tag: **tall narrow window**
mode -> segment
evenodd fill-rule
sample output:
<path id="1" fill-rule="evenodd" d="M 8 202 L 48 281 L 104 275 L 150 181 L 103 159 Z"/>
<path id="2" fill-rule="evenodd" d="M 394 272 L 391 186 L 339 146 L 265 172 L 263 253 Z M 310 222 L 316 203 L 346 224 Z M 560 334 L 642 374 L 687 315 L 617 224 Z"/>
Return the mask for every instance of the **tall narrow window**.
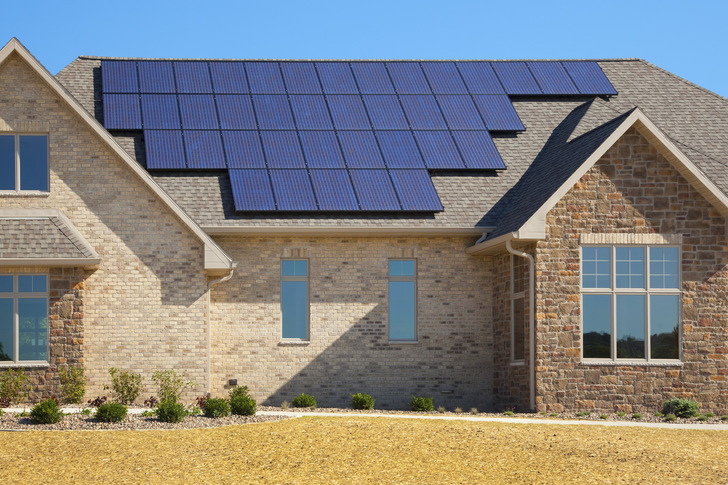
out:
<path id="1" fill-rule="evenodd" d="M 0 362 L 42 362 L 47 361 L 48 346 L 48 288 L 46 275 L 0 275 Z"/>
<path id="2" fill-rule="evenodd" d="M 309 338 L 308 329 L 309 312 L 308 291 L 308 260 L 281 260 L 281 301 L 282 323 L 282 339 L 298 339 L 305 340 Z"/>
<path id="3" fill-rule="evenodd" d="M 524 258 L 511 255 L 511 360 L 514 362 L 523 362 L 525 359 L 525 327 L 526 319 L 525 296 L 526 283 L 528 276 L 528 264 L 526 259 Z"/>
<path id="4" fill-rule="evenodd" d="M 389 340 L 396 341 L 413 341 L 417 340 L 416 331 L 416 267 L 415 260 L 389 260 Z"/>
<path id="5" fill-rule="evenodd" d="M 0 191 L 48 191 L 49 184 L 48 159 L 48 137 L 44 135 L 19 135 L 0 135 Z"/>

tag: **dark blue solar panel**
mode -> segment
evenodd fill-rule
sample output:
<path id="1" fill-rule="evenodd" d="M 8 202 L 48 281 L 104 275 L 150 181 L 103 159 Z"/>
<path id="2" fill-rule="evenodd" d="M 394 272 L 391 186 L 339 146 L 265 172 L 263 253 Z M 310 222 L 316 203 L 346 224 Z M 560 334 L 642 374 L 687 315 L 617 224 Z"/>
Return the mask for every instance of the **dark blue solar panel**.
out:
<path id="1" fill-rule="evenodd" d="M 442 211 L 443 207 L 438 196 L 430 176 L 426 170 L 390 170 L 390 175 L 403 210 L 408 211 Z"/>
<path id="2" fill-rule="evenodd" d="M 221 139 L 220 131 L 184 131 L 184 137 L 188 168 L 195 169 L 199 168 L 212 169 L 219 169 L 226 168 Z"/>
<path id="3" fill-rule="evenodd" d="M 340 130 L 363 129 L 372 129 L 361 99 L 359 96 L 347 95 L 328 95 L 327 100 L 334 123 L 335 128 Z"/>
<path id="4" fill-rule="evenodd" d="M 425 161 L 426 166 L 430 169 L 463 169 L 465 166 L 449 131 L 415 131 L 414 134 Z"/>
<path id="5" fill-rule="evenodd" d="M 358 94 L 358 90 L 352 73 L 348 63 L 338 62 L 318 62 L 316 66 L 323 89 L 325 94 Z"/>
<path id="6" fill-rule="evenodd" d="M 253 95 L 253 103 L 260 129 L 294 129 L 295 127 L 287 96 L 283 95 Z"/>
<path id="7" fill-rule="evenodd" d="M 288 93 L 293 94 L 318 94 L 322 92 L 316 71 L 312 62 L 281 62 L 280 66 Z"/>
<path id="8" fill-rule="evenodd" d="M 144 134 L 147 166 L 148 169 L 185 169 L 185 158 L 182 139 L 182 132 L 179 130 L 171 131 L 145 130 Z"/>
<path id="9" fill-rule="evenodd" d="M 529 62 L 528 66 L 542 90 L 544 94 L 557 95 L 574 95 L 579 93 L 576 87 L 569 77 L 563 66 L 557 62 L 551 62 L 541 61 L 539 62 Z"/>
<path id="10" fill-rule="evenodd" d="M 210 62 L 209 64 L 213 86 L 215 93 L 236 94 L 249 92 L 244 66 L 243 62 Z"/>
<path id="11" fill-rule="evenodd" d="M 139 93 L 139 88 L 136 66 L 136 62 L 132 61 L 102 61 L 101 65 L 102 77 L 102 93 Z"/>
<path id="12" fill-rule="evenodd" d="M 139 94 L 103 94 L 104 118 L 104 126 L 108 129 L 142 129 L 140 102 L 139 104 Z"/>
<path id="13" fill-rule="evenodd" d="M 222 131 L 223 142 L 229 168 L 266 168 L 266 166 L 259 135 L 257 131 Z"/>
<path id="14" fill-rule="evenodd" d="M 351 177 L 362 210 L 380 211 L 387 210 L 400 210 L 400 206 L 389 175 L 387 170 L 350 170 Z"/>
<path id="15" fill-rule="evenodd" d="M 278 210 L 285 211 L 310 211 L 317 210 L 317 205 L 307 170 L 270 170 L 270 175 L 277 204 Z"/>
<path id="16" fill-rule="evenodd" d="M 428 94 L 432 92 L 423 73 L 419 63 L 413 62 L 391 62 L 386 64 L 396 90 L 401 94 Z"/>
<path id="17" fill-rule="evenodd" d="M 582 94 L 593 95 L 603 94 L 604 95 L 611 95 L 618 94 L 609 81 L 599 65 L 595 62 L 564 61 L 562 64 Z"/>
<path id="18" fill-rule="evenodd" d="M 305 168 L 305 164 L 298 137 L 297 132 L 293 131 L 260 131 L 264 151 L 267 160 L 269 168 Z"/>
<path id="19" fill-rule="evenodd" d="M 373 125 L 374 129 L 409 129 L 408 124 L 396 95 L 364 95 L 363 99 Z"/>
<path id="20" fill-rule="evenodd" d="M 450 129 L 485 129 L 485 125 L 471 97 L 466 95 L 438 95 L 437 97 L 441 109 Z"/>
<path id="21" fill-rule="evenodd" d="M 179 130 L 181 128 L 177 100 L 176 95 L 153 95 L 141 95 L 144 129 L 175 129 Z"/>
<path id="22" fill-rule="evenodd" d="M 492 62 L 491 64 L 499 78 L 507 94 L 522 95 L 528 95 L 541 94 L 541 90 L 532 75 L 525 62 Z"/>
<path id="23" fill-rule="evenodd" d="M 310 168 L 345 168 L 344 162 L 335 132 L 331 131 L 301 131 L 299 134 L 304 153 L 307 163 Z"/>
<path id="24" fill-rule="evenodd" d="M 149 61 L 140 61 L 138 64 L 139 73 L 140 89 L 142 93 L 175 93 L 175 87 L 173 71 L 171 62 Z"/>
<path id="25" fill-rule="evenodd" d="M 388 74 L 383 63 L 373 62 L 352 62 L 351 67 L 362 94 L 394 94 L 395 91 Z"/>
<path id="26" fill-rule="evenodd" d="M 179 102 L 182 125 L 184 129 L 219 129 L 220 127 L 217 116 L 215 101 L 212 95 L 179 95 Z"/>
<path id="27" fill-rule="evenodd" d="M 453 136 L 467 167 L 471 169 L 505 169 L 506 167 L 496 147 L 487 131 L 454 131 Z"/>
<path id="28" fill-rule="evenodd" d="M 458 62 L 457 66 L 471 94 L 505 94 L 503 87 L 497 77 L 490 63 L 486 62 Z"/>
<path id="29" fill-rule="evenodd" d="M 304 130 L 311 129 L 332 129 L 333 127 L 324 96 L 320 95 L 291 95 L 290 100 L 295 119 L 298 129 Z"/>
<path id="30" fill-rule="evenodd" d="M 234 170 L 229 170 L 230 175 L 235 209 L 239 211 L 271 211 L 276 209 L 275 202 L 268 173 L 266 170 Z"/>
<path id="31" fill-rule="evenodd" d="M 450 62 L 422 62 L 421 65 L 425 73 L 433 92 L 437 94 L 469 94 L 454 63 Z"/>
<path id="32" fill-rule="evenodd" d="M 420 168 L 424 170 L 425 166 L 412 134 L 410 131 L 380 131 L 375 133 L 388 168 Z"/>
<path id="33" fill-rule="evenodd" d="M 354 211 L 359 210 L 359 208 L 349 175 L 346 170 L 310 170 L 311 179 L 320 210 L 333 211 Z"/>
<path id="34" fill-rule="evenodd" d="M 372 131 L 340 131 L 338 135 L 347 165 L 351 168 L 384 168 L 385 166 Z"/>
<path id="35" fill-rule="evenodd" d="M 278 63 L 274 62 L 245 62 L 247 76 L 252 93 L 275 94 L 285 94 L 285 89 Z"/>
<path id="36" fill-rule="evenodd" d="M 485 122 L 487 129 L 493 131 L 521 131 L 525 129 L 512 103 L 507 95 L 474 95 L 473 98 L 477 107 Z"/>
<path id="37" fill-rule="evenodd" d="M 177 86 L 177 92 L 182 93 L 200 93 L 207 94 L 212 93 L 212 87 L 210 77 L 210 73 L 207 62 L 199 61 L 191 61 L 187 62 L 175 62 L 174 67 Z"/>
<path id="38" fill-rule="evenodd" d="M 441 113 L 434 96 L 430 95 L 403 95 L 399 97 L 410 124 L 413 129 L 447 129 L 447 126 Z"/>
<path id="39" fill-rule="evenodd" d="M 222 129 L 256 129 L 257 125 L 250 97 L 247 95 L 217 95 L 216 97 L 218 112 L 220 120 L 220 125 Z"/>

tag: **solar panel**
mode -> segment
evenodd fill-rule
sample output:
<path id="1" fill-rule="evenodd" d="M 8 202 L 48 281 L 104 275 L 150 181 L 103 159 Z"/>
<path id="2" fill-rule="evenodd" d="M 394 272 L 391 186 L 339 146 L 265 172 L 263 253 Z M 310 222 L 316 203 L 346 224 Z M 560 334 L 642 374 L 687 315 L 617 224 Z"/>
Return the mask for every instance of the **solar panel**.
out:
<path id="1" fill-rule="evenodd" d="M 278 63 L 274 62 L 247 62 L 245 64 L 247 77 L 250 87 L 252 93 L 271 94 L 285 94 L 285 89 Z"/>
<path id="2" fill-rule="evenodd" d="M 483 121 L 471 97 L 462 95 L 438 95 L 437 97 L 440 107 L 450 129 L 486 129 Z"/>
<path id="3" fill-rule="evenodd" d="M 400 94 L 428 94 L 432 93 L 419 63 L 413 62 L 391 62 L 386 64 L 388 70 L 396 90 Z"/>
<path id="4" fill-rule="evenodd" d="M 173 71 L 171 62 L 151 61 L 139 61 L 138 66 L 140 89 L 142 93 L 175 93 L 175 87 Z"/>
<path id="5" fill-rule="evenodd" d="M 195 61 L 190 62 L 174 62 L 174 68 L 177 88 L 177 92 L 182 93 L 201 93 L 205 94 L 212 93 L 212 88 L 210 76 L 210 72 L 207 62 Z"/>
<path id="6" fill-rule="evenodd" d="M 259 135 L 257 131 L 222 131 L 222 135 L 224 147 L 228 165 L 231 168 L 266 168 L 265 160 L 262 149 Z"/>
<path id="7" fill-rule="evenodd" d="M 294 115 L 297 127 L 302 130 L 313 129 L 333 129 L 330 115 L 323 95 L 291 95 L 289 98 Z"/>
<path id="8" fill-rule="evenodd" d="M 287 96 L 283 95 L 253 95 L 253 103 L 259 126 L 262 129 L 294 129 L 295 126 Z"/>
<path id="9" fill-rule="evenodd" d="M 360 96 L 348 95 L 328 95 L 327 100 L 335 128 L 340 130 L 372 129 Z"/>
<path id="10" fill-rule="evenodd" d="M 401 95 L 400 100 L 412 129 L 447 129 L 447 126 L 435 99 L 433 95 Z"/>
<path id="11" fill-rule="evenodd" d="M 245 71 L 244 63 L 240 62 L 210 62 L 209 65 L 212 79 L 212 83 L 215 93 L 234 94 L 249 93 Z"/>
<path id="12" fill-rule="evenodd" d="M 350 170 L 351 178 L 362 210 L 378 211 L 393 210 L 400 210 L 401 208 L 387 170 Z"/>
<path id="13" fill-rule="evenodd" d="M 307 163 L 309 168 L 345 168 L 344 162 L 335 132 L 331 131 L 301 131 L 299 135 Z"/>
<path id="14" fill-rule="evenodd" d="M 104 124 L 107 129 L 141 129 L 142 125 L 140 103 L 138 94 L 103 94 L 104 118 Z"/>
<path id="15" fill-rule="evenodd" d="M 458 62 L 457 67 L 463 78 L 467 87 L 471 94 L 505 94 L 505 91 L 494 71 L 490 63 L 486 62 Z"/>
<path id="16" fill-rule="evenodd" d="M 388 168 L 420 168 L 424 170 L 425 166 L 411 131 L 380 131 L 375 133 Z"/>
<path id="17" fill-rule="evenodd" d="M 325 94 L 357 94 L 359 92 L 350 67 L 348 63 L 338 62 L 320 62 L 315 64 Z"/>
<path id="18" fill-rule="evenodd" d="M 557 62 L 543 62 L 529 62 L 528 66 L 531 72 L 540 86 L 544 94 L 555 95 L 572 95 L 579 94 L 578 90 L 561 64 Z"/>
<path id="19" fill-rule="evenodd" d="M 184 129 L 219 129 L 220 125 L 217 115 L 217 111 L 215 105 L 215 101 L 212 95 L 179 95 L 179 104 L 182 126 Z"/>
<path id="20" fill-rule="evenodd" d="M 525 129 L 512 103 L 507 95 L 474 95 L 473 99 L 477 107 L 485 122 L 487 129 L 493 131 L 521 131 Z"/>
<path id="21" fill-rule="evenodd" d="M 408 124 L 396 95 L 364 95 L 363 100 L 372 123 L 374 129 L 409 129 Z"/>
<path id="22" fill-rule="evenodd" d="M 359 209 L 352 183 L 346 170 L 315 170 L 311 169 L 310 175 L 315 195 L 318 202 L 319 209 L 325 211 L 355 211 Z"/>
<path id="23" fill-rule="evenodd" d="M 395 92 L 393 85 L 383 63 L 369 62 L 352 62 L 350 65 L 362 94 L 394 94 Z"/>
<path id="24" fill-rule="evenodd" d="M 594 62 L 564 61 L 562 64 L 578 88 L 580 93 L 590 95 L 615 95 L 617 92 L 607 78 L 598 63 Z"/>
<path id="25" fill-rule="evenodd" d="M 178 130 L 173 131 L 161 130 L 145 130 L 145 139 L 146 163 L 148 169 L 183 169 L 186 167 L 182 136 L 182 132 Z"/>
<path id="26" fill-rule="evenodd" d="M 453 136 L 468 169 L 505 169 L 506 167 L 490 135 L 487 131 L 453 131 Z"/>
<path id="27" fill-rule="evenodd" d="M 345 160 L 349 168 L 384 168 L 385 166 L 383 161 L 373 132 L 369 131 L 340 131 L 338 135 Z"/>
<path id="28" fill-rule="evenodd" d="M 143 94 L 141 97 L 144 129 L 175 129 L 179 130 L 181 128 L 177 100 L 176 95 L 152 94 Z"/>
<path id="29" fill-rule="evenodd" d="M 195 169 L 201 168 L 210 169 L 222 169 L 226 167 L 221 138 L 220 131 L 183 131 L 184 135 L 187 163 L 188 168 Z"/>
<path id="30" fill-rule="evenodd" d="M 507 94 L 522 95 L 530 95 L 541 94 L 541 90 L 529 70 L 525 62 L 492 62 L 491 64 L 503 86 Z"/>
<path id="31" fill-rule="evenodd" d="M 283 211 L 312 211 L 317 210 L 317 206 L 310 179 L 307 170 L 271 170 L 269 171 L 278 210 Z"/>
<path id="32" fill-rule="evenodd" d="M 417 141 L 426 165 L 430 169 L 461 169 L 466 168 L 451 135 L 449 131 L 415 131 L 414 134 Z"/>
<path id="33" fill-rule="evenodd" d="M 102 89 L 103 93 L 139 93 L 139 87 L 137 73 L 136 62 L 132 61 L 102 61 L 101 65 L 102 75 Z"/>
<path id="34" fill-rule="evenodd" d="M 298 137 L 297 132 L 293 131 L 262 131 L 260 134 L 266 159 L 270 168 L 305 168 L 305 164 Z"/>
<path id="35" fill-rule="evenodd" d="M 281 62 L 280 66 L 288 93 L 293 94 L 320 94 L 322 91 L 315 68 L 313 63 L 309 62 Z"/>
<path id="36" fill-rule="evenodd" d="M 403 210 L 408 211 L 442 211 L 443 207 L 438 196 L 430 176 L 426 170 L 390 170 L 391 178 Z"/>
<path id="37" fill-rule="evenodd" d="M 249 95 L 217 95 L 216 99 L 221 128 L 224 130 L 247 129 L 256 129 L 257 125 L 253 109 L 251 100 Z"/>
<path id="38" fill-rule="evenodd" d="M 421 65 L 429 82 L 433 92 L 437 94 L 468 94 L 468 91 L 454 63 L 450 62 L 422 62 Z"/>
<path id="39" fill-rule="evenodd" d="M 276 209 L 275 200 L 273 194 L 269 176 L 267 170 L 238 170 L 230 169 L 229 171 L 235 208 L 238 211 L 271 211 Z"/>

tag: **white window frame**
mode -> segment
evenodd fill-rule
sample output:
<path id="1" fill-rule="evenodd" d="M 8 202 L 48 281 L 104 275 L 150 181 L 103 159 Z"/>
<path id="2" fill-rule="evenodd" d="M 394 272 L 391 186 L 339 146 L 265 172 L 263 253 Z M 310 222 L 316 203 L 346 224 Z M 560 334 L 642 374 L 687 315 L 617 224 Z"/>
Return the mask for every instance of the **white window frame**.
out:
<path id="1" fill-rule="evenodd" d="M 0 190 L 0 194 L 46 194 L 50 192 L 50 145 L 48 133 L 30 132 L 25 133 L 7 132 L 0 132 L 0 136 L 14 136 L 15 182 L 15 188 L 8 190 Z M 22 189 L 20 184 L 21 178 L 20 142 L 20 136 L 42 136 L 46 138 L 46 182 L 47 190 L 26 189 Z"/>
<path id="2" fill-rule="evenodd" d="M 417 282 L 418 276 L 418 266 L 416 258 L 389 258 L 386 265 L 388 278 L 387 285 L 387 334 L 389 342 L 398 344 L 405 343 L 418 343 L 419 332 L 418 317 L 418 286 Z M 414 330 L 413 328 L 414 339 L 395 339 L 391 338 L 389 315 L 389 307 L 391 304 L 391 296 L 389 292 L 390 283 L 395 281 L 410 282 L 414 282 L 414 297 L 413 306 Z M 390 275 L 390 261 L 412 261 L 414 264 L 414 274 L 411 276 L 394 276 Z"/>
<path id="3" fill-rule="evenodd" d="M 306 258 L 281 258 L 279 270 L 280 280 L 280 291 L 281 331 L 281 340 L 288 342 L 306 342 L 310 341 L 310 300 L 311 296 L 310 289 L 310 275 L 311 269 L 310 260 Z M 283 281 L 302 281 L 306 283 L 306 336 L 303 338 L 287 337 L 283 338 Z M 284 276 L 282 273 L 283 261 L 306 261 L 306 276 Z"/>
<path id="4" fill-rule="evenodd" d="M 0 361 L 0 368 L 42 364 L 48 364 L 50 359 L 44 361 L 23 360 L 19 360 L 19 323 L 18 300 L 26 298 L 44 298 L 46 302 L 46 356 L 50 358 L 50 344 L 49 340 L 50 332 L 49 303 L 49 294 L 50 278 L 47 273 L 0 273 L 0 276 L 12 276 L 13 280 L 13 291 L 8 293 L 0 293 L 0 299 L 13 299 L 13 349 L 14 361 Z M 19 292 L 19 276 L 46 276 L 46 292 Z"/>
<path id="5" fill-rule="evenodd" d="M 516 278 L 515 271 L 515 258 L 519 256 L 510 255 L 510 316 L 510 359 L 512 365 L 525 365 L 526 347 L 525 337 L 526 335 L 526 291 L 526 286 L 524 283 L 524 290 L 517 292 L 515 290 L 515 282 Z M 523 347 L 523 358 L 517 359 L 515 355 L 515 330 L 516 326 L 515 315 L 515 306 L 519 299 L 522 300 L 523 308 L 523 322 L 522 320 L 524 338 Z M 526 277 L 528 274 L 528 269 L 526 269 Z"/>
<path id="6" fill-rule="evenodd" d="M 581 244 L 580 249 L 580 269 L 579 278 L 581 311 L 580 315 L 581 337 L 581 360 L 586 363 L 593 362 L 606 362 L 673 363 L 682 362 L 683 358 L 682 314 L 682 253 L 680 245 L 658 244 Z M 678 345 L 679 355 L 678 359 L 651 359 L 650 306 L 650 297 L 654 295 L 678 296 Z M 617 295 L 644 295 L 645 299 L 644 322 L 645 358 L 617 358 Z M 584 295 L 609 295 L 611 308 L 610 329 L 610 358 L 584 358 Z M 617 247 L 641 248 L 644 253 L 644 273 L 645 281 L 644 288 L 616 288 L 616 251 Z M 650 288 L 650 248 L 658 248 L 676 248 L 678 252 L 678 281 L 677 288 Z M 587 247 L 606 247 L 610 249 L 610 288 L 583 288 L 583 249 Z"/>

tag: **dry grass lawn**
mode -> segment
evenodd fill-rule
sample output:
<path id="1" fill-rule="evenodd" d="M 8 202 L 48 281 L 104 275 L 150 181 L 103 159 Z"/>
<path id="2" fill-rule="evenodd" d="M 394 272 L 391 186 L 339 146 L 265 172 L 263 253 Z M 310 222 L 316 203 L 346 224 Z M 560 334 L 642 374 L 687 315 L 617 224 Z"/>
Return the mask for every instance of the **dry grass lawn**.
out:
<path id="1" fill-rule="evenodd" d="M 159 431 L 0 432 L 0 483 L 13 483 L 325 483 L 709 483 L 728 483 L 728 431 L 579 426 L 533 425 L 425 420 L 308 417 L 286 421 L 196 430 Z"/>

